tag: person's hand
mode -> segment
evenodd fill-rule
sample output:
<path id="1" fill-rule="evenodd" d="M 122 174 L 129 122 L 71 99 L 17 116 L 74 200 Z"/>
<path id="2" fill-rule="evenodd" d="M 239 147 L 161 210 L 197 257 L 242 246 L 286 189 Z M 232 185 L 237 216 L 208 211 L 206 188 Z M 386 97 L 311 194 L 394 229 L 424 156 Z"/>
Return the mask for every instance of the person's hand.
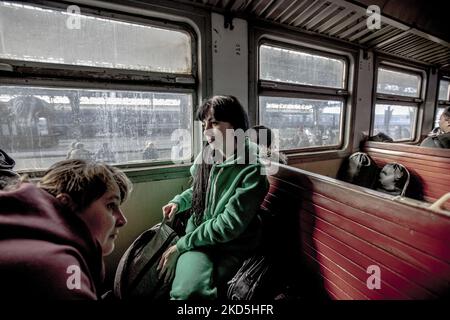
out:
<path id="1" fill-rule="evenodd" d="M 159 261 L 157 268 L 158 274 L 158 278 L 160 278 L 165 275 L 164 280 L 165 283 L 170 283 L 172 280 L 175 274 L 176 267 L 176 263 L 180 254 L 176 246 L 177 245 L 173 245 L 167 249 L 163 254 Z"/>
<path id="2" fill-rule="evenodd" d="M 171 221 L 178 209 L 178 205 L 174 203 L 168 203 L 168 204 L 162 207 L 163 217 L 164 217 L 168 220 Z"/>

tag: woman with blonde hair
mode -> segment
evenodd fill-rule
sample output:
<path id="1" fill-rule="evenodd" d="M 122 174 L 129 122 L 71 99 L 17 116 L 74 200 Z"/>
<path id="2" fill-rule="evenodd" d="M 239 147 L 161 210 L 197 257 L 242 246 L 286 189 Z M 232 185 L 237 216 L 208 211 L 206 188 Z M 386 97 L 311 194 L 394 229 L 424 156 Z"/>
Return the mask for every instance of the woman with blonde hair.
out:
<path id="1" fill-rule="evenodd" d="M 120 228 L 127 223 L 120 206 L 131 191 L 131 183 L 123 172 L 106 164 L 73 159 L 59 162 L 50 167 L 37 185 L 24 182 L 7 191 L 0 191 L 0 281 L 2 288 L 0 297 L 10 299 L 100 299 L 104 273 L 103 256 L 111 253 Z"/>

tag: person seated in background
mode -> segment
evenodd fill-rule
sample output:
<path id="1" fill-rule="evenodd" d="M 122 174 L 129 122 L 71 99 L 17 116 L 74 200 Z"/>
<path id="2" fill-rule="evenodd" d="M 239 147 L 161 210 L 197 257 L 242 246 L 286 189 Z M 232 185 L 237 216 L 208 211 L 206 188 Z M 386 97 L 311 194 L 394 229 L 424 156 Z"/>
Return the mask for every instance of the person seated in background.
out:
<path id="1" fill-rule="evenodd" d="M 287 158 L 283 153 L 274 151 L 272 148 L 272 142 L 274 139 L 274 135 L 271 129 L 265 126 L 261 125 L 251 127 L 253 131 L 250 135 L 250 140 L 258 145 L 262 153 L 265 153 L 265 157 L 269 159 L 277 159 L 279 163 L 287 164 Z"/>
<path id="2" fill-rule="evenodd" d="M 440 117 L 439 122 L 439 127 L 434 129 L 433 130 L 426 139 L 422 142 L 420 146 L 426 147 L 437 148 L 443 148 L 450 149 L 450 107 L 446 107 Z"/>
<path id="3" fill-rule="evenodd" d="M 153 160 L 158 159 L 158 152 L 155 147 L 154 143 L 150 141 L 148 141 L 143 151 L 143 159 L 146 160 Z"/>
<path id="4" fill-rule="evenodd" d="M 0 192 L 0 268 L 1 298 L 26 300 L 35 299 L 90 299 L 95 300 L 100 298 L 104 272 L 103 257 L 111 253 L 120 228 L 128 222 L 119 207 L 131 191 L 131 183 L 122 171 L 103 163 L 90 162 L 82 160 L 64 160 L 51 166 L 37 185 L 27 182 L 19 182 Z"/>
<path id="5" fill-rule="evenodd" d="M 97 152 L 95 158 L 96 161 L 99 161 L 109 163 L 115 163 L 115 156 L 113 151 L 109 148 L 109 144 L 106 142 L 105 141 L 102 145 L 102 146 Z"/>

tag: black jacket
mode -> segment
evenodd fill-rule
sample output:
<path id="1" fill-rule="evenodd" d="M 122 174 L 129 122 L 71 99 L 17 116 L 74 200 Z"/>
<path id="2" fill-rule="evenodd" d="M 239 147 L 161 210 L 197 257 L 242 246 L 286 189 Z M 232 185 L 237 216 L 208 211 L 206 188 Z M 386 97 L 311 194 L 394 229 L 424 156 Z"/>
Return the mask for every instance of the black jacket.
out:
<path id="1" fill-rule="evenodd" d="M 427 138 L 422 142 L 420 146 L 426 147 L 439 148 L 443 148 L 450 149 L 450 132 L 446 133 L 434 136 L 431 136 Z"/>

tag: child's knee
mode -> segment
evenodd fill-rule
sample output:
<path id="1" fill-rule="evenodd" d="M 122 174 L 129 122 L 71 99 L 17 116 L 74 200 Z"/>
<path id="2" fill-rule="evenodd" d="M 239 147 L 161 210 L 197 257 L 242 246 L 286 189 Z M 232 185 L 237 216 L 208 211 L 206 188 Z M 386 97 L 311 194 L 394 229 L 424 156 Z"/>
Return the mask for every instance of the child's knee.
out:
<path id="1" fill-rule="evenodd" d="M 191 286 L 172 286 L 172 291 L 171 289 L 170 296 L 171 300 L 212 300 L 217 299 L 217 288 L 209 286 L 203 286 L 199 285 Z"/>
<path id="2" fill-rule="evenodd" d="M 171 294 L 171 299 L 181 300 L 192 299 L 215 299 L 217 296 L 217 290 L 213 284 L 213 263 L 205 253 L 197 251 L 189 251 L 180 256 L 177 264 L 175 276 L 172 286 Z"/>

